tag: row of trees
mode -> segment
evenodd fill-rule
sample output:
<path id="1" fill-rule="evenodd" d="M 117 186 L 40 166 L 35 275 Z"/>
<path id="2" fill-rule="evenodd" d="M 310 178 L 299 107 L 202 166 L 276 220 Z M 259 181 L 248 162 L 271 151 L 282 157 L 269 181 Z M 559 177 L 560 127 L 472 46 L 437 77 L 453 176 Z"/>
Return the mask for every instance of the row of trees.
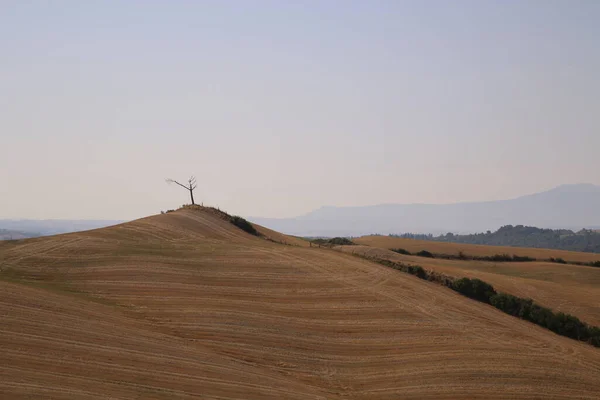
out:
<path id="1" fill-rule="evenodd" d="M 463 235 L 448 233 L 444 235 L 436 236 L 429 234 L 417 234 L 407 233 L 389 236 L 432 241 L 486 245 L 543 248 L 600 253 L 600 232 L 592 230 L 586 229 L 576 232 L 569 230 L 561 229 L 557 230 L 549 229 L 543 229 L 519 225 L 515 226 L 511 225 L 506 225 L 494 232 L 489 231 L 482 233 Z"/>

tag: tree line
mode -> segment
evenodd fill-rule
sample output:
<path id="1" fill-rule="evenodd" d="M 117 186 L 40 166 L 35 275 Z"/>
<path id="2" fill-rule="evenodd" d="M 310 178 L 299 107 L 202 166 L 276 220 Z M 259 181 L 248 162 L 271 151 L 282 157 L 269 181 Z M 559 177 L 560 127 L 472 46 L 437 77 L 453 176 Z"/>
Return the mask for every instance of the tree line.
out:
<path id="1" fill-rule="evenodd" d="M 405 233 L 388 235 L 395 237 L 442 242 L 449 242 L 454 243 L 520 247 L 543 248 L 584 252 L 600 253 L 600 231 L 585 229 L 576 232 L 571 230 L 561 229 L 556 230 L 539 228 L 520 225 L 506 225 L 493 232 L 461 235 L 452 233 L 436 236 L 429 234 L 421 234 Z"/>

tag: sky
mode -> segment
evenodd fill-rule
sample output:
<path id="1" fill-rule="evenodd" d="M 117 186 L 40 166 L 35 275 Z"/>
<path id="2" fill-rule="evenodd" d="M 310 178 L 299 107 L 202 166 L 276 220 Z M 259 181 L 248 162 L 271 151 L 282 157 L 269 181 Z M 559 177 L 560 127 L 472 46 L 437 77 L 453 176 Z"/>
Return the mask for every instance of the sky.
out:
<path id="1" fill-rule="evenodd" d="M 0 0 L 0 218 L 132 219 L 174 208 L 190 201 L 183 188 L 165 183 L 165 177 L 185 181 L 191 174 L 197 177 L 196 201 L 244 216 L 281 217 L 298 216 L 325 205 L 353 206 L 389 203 L 438 203 L 506 199 L 568 183 L 600 183 L 600 0 L 352 1 L 24 1 Z"/>

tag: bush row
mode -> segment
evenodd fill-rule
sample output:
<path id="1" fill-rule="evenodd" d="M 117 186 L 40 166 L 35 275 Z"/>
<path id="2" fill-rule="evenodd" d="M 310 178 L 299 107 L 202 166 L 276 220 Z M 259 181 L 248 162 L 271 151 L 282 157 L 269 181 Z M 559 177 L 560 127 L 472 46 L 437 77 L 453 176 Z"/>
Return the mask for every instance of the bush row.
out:
<path id="1" fill-rule="evenodd" d="M 491 305 L 508 314 L 531 322 L 548 329 L 560 335 L 586 342 L 596 347 L 600 347 L 600 328 L 586 324 L 574 316 L 560 312 L 556 313 L 535 303 L 530 299 L 526 299 L 503 293 L 497 292 L 493 286 L 479 279 L 461 278 L 456 278 L 426 270 L 420 266 L 394 262 L 381 259 L 374 259 L 379 263 L 400 271 L 408 273 L 423 279 L 438 283 L 451 289 L 465 296 Z"/>
<path id="2" fill-rule="evenodd" d="M 524 319 L 546 328 L 558 334 L 574 339 L 585 341 L 597 347 L 600 347 L 600 328 L 588 325 L 574 316 L 560 312 L 556 313 L 549 309 L 536 304 L 530 299 L 525 299 L 503 293 L 499 293 L 490 297 L 489 301 L 492 305 L 508 314 Z"/>
<path id="3" fill-rule="evenodd" d="M 413 255 L 430 258 L 437 258 L 455 260 L 473 260 L 482 261 L 505 262 L 529 262 L 536 261 L 536 259 L 531 257 L 505 254 L 498 254 L 490 256 L 469 256 L 460 251 L 458 255 L 446 254 L 434 254 L 426 250 L 422 250 L 414 254 L 402 248 L 392 249 L 390 250 L 404 255 Z"/>
<path id="4" fill-rule="evenodd" d="M 600 261 L 594 261 L 596 262 L 591 262 L 586 265 L 594 267 L 599 267 L 600 269 Z"/>
<path id="5" fill-rule="evenodd" d="M 311 240 L 311 242 L 320 246 L 331 247 L 335 245 L 356 245 L 353 241 L 348 238 L 344 237 L 336 237 L 332 238 L 316 238 L 318 239 Z"/>
<path id="6" fill-rule="evenodd" d="M 600 267 L 600 261 L 588 262 L 581 262 L 567 261 L 562 258 L 556 258 L 552 257 L 545 260 L 539 260 L 533 257 L 504 254 L 497 254 L 490 256 L 473 256 L 467 255 L 460 251 L 458 255 L 448 254 L 434 254 L 426 250 L 422 250 L 416 253 L 412 253 L 402 248 L 390 249 L 394 252 L 405 255 L 411 255 L 432 258 L 437 258 L 453 260 L 472 260 L 479 261 L 502 262 L 524 262 L 545 261 L 562 264 L 569 264 L 596 267 Z"/>

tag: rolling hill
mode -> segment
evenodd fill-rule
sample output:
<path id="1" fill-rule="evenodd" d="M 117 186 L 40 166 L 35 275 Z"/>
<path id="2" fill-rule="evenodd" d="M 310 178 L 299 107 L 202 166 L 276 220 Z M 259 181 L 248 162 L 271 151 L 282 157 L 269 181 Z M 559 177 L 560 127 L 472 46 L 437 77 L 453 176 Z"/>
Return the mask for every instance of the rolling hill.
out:
<path id="1" fill-rule="evenodd" d="M 442 234 L 447 232 L 462 233 L 473 233 L 494 230 L 506 225 L 525 225 L 543 228 L 561 228 L 579 230 L 585 228 L 600 228 L 600 215 L 597 211 L 600 200 L 600 186 L 585 184 L 577 185 L 564 185 L 545 192 L 524 196 L 512 200 L 447 204 L 391 204 L 357 207 L 323 207 L 300 217 L 283 219 L 265 218 L 250 218 L 254 222 L 284 233 L 302 236 L 362 236 L 371 234 L 418 233 Z"/>
<path id="2" fill-rule="evenodd" d="M 423 250 L 436 254 L 451 255 L 456 256 L 460 253 L 470 256 L 492 256 L 498 254 L 506 254 L 543 260 L 551 258 L 560 258 L 576 262 L 600 261 L 600 255 L 556 250 L 519 248 L 475 245 L 433 242 L 389 237 L 370 236 L 353 240 L 359 246 L 347 246 L 342 249 L 351 253 L 398 262 L 420 265 L 424 268 L 456 277 L 478 278 L 491 284 L 499 290 L 519 297 L 530 298 L 541 304 L 554 310 L 572 314 L 593 325 L 600 326 L 600 268 L 596 267 L 553 263 L 543 261 L 535 262 L 500 262 L 473 260 L 450 260 L 442 258 L 430 258 L 399 254 L 389 249 L 404 249 L 414 254 Z"/>
<path id="3" fill-rule="evenodd" d="M 0 398 L 36 398 L 93 399 L 118 398 L 301 399 L 478 399 L 596 399 L 600 388 L 600 350 L 565 338 L 429 282 L 335 250 L 306 247 L 306 242 L 258 227 L 269 240 L 247 234 L 208 209 L 188 209 L 91 231 L 0 243 L 0 347 Z"/>

